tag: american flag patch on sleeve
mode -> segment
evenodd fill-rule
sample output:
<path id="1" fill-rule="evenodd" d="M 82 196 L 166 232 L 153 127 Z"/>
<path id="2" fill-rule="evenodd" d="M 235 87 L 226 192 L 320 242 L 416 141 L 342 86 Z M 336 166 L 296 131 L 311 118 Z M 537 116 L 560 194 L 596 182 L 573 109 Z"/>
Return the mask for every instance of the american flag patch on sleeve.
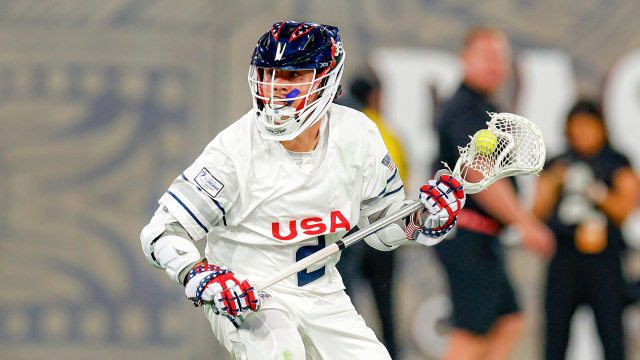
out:
<path id="1" fill-rule="evenodd" d="M 395 171 L 395 165 L 389 153 L 388 152 L 384 158 L 383 157 L 382 164 L 385 166 L 391 171 Z"/>

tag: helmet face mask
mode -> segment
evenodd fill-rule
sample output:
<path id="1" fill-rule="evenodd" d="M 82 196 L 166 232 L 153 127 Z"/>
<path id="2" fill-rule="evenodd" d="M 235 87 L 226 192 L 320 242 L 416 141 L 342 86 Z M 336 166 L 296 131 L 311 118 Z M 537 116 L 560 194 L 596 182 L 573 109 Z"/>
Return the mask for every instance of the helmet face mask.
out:
<path id="1" fill-rule="evenodd" d="M 253 100 L 253 109 L 257 126 L 263 138 L 270 140 L 288 141 L 293 139 L 312 125 L 321 120 L 338 92 L 344 65 L 344 52 L 338 33 L 338 29 L 334 27 L 308 23 L 283 22 L 277 23 L 260 39 L 253 54 L 248 79 Z"/>

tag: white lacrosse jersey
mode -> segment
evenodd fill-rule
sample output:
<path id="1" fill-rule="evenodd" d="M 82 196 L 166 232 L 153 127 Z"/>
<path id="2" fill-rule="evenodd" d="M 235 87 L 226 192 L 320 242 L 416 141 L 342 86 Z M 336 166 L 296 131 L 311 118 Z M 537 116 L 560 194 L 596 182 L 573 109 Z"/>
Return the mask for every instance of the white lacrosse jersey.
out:
<path id="1" fill-rule="evenodd" d="M 251 111 L 218 135 L 191 166 L 176 178 L 159 202 L 173 214 L 193 239 L 207 238 L 206 256 L 211 264 L 227 266 L 233 272 L 247 276 L 252 281 L 263 279 L 339 240 L 356 227 L 361 217 L 372 215 L 393 203 L 405 199 L 403 183 L 375 124 L 361 112 L 332 103 L 323 121 L 319 142 L 326 141 L 325 155 L 320 164 L 306 173 L 297 165 L 280 142 L 262 139 Z M 334 292 L 345 288 L 335 266 L 340 257 L 339 253 L 271 287 L 279 292 L 308 291 L 320 294 Z"/>

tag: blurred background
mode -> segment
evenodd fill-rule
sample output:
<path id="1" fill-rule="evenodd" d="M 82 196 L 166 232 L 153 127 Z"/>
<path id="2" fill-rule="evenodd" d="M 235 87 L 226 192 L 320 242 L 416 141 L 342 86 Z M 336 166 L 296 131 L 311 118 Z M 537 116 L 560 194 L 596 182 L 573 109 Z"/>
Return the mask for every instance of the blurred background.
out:
<path id="1" fill-rule="evenodd" d="M 372 69 L 380 79 L 382 113 L 401 142 L 406 158 L 408 195 L 417 196 L 417 185 L 432 177 L 430 166 L 436 150 L 433 122 L 438 105 L 454 92 L 462 76 L 456 53 L 466 32 L 476 24 L 502 27 L 513 45 L 515 74 L 496 100 L 503 109 L 529 118 L 542 128 L 550 155 L 560 154 L 564 145 L 564 124 L 567 112 L 581 93 L 602 100 L 612 143 L 629 157 L 636 170 L 640 171 L 640 8 L 638 0 L 351 0 L 298 1 L 150 0 L 0 0 L 0 359 L 229 359 L 228 353 L 220 347 L 202 313 L 185 300 L 181 288 L 147 262 L 140 248 L 139 233 L 157 206 L 157 200 L 172 181 L 218 133 L 248 111 L 251 103 L 247 82 L 250 56 L 257 40 L 275 21 L 309 21 L 339 26 L 346 53 L 345 86 L 359 73 Z M 396 251 L 397 266 L 394 275 L 394 311 L 399 360 L 439 359 L 446 345 L 450 305 L 443 273 L 432 251 L 422 247 L 402 247 Z M 510 272 L 526 321 L 526 329 L 512 359 L 541 359 L 542 320 L 541 315 L 545 260 L 517 247 L 506 250 Z M 573 360 L 603 359 L 590 311 L 581 308 L 575 317 L 568 355 Z M 624 312 L 628 359 L 640 359 L 640 314 L 636 305 Z M 353 284 L 356 307 L 379 335 L 380 325 L 367 284 Z M 640 243 L 640 216 L 633 213 L 622 227 L 629 244 Z M 630 280 L 640 275 L 639 257 L 632 244 L 624 262 Z M 531 201 L 534 177 L 521 179 L 524 201 Z"/>

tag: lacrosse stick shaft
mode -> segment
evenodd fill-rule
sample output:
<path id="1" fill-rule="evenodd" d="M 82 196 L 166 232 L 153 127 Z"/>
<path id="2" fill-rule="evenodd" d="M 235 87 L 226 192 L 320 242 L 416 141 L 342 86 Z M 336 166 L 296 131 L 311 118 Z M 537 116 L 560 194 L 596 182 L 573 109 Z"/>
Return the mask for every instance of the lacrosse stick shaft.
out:
<path id="1" fill-rule="evenodd" d="M 345 248 L 358 242 L 367 236 L 396 221 L 403 218 L 425 206 L 419 201 L 415 201 L 410 205 L 405 207 L 399 212 L 384 218 L 358 231 L 295 263 L 256 283 L 254 287 L 257 291 L 263 290 L 276 283 L 307 268 L 312 265 L 332 255 Z"/>

